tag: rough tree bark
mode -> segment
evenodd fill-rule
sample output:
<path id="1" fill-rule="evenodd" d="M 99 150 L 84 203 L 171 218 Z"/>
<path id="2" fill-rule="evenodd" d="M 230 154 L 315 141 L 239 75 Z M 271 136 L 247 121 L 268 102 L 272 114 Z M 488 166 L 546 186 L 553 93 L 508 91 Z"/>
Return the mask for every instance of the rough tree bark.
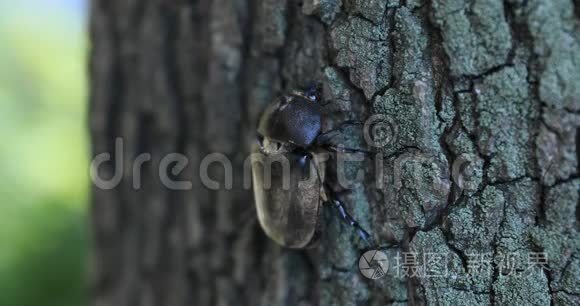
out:
<path id="1" fill-rule="evenodd" d="M 580 304 L 578 216 L 578 129 L 580 125 L 580 3 L 570 0 L 306 0 L 302 1 L 268 0 L 93 0 L 91 15 L 91 85 L 90 120 L 94 154 L 115 151 L 115 138 L 124 139 L 123 176 L 119 186 L 111 190 L 93 189 L 92 209 L 94 241 L 92 303 L 96 305 L 459 305 L 576 305 Z M 374 161 L 349 165 L 349 170 L 364 169 L 368 175 L 343 198 L 355 217 L 369 230 L 393 263 L 402 252 L 415 255 L 418 266 L 431 254 L 445 254 L 445 261 L 434 261 L 427 266 L 445 271 L 445 277 L 433 277 L 420 273 L 407 278 L 395 266 L 379 280 L 365 279 L 356 266 L 364 246 L 330 209 L 324 213 L 324 235 L 318 248 L 305 251 L 284 250 L 266 238 L 257 224 L 251 192 L 242 187 L 242 164 L 250 149 L 259 112 L 277 94 L 306 84 L 310 81 L 321 81 L 331 118 L 326 130 L 347 119 L 379 118 L 387 127 L 375 134 L 372 149 L 385 158 L 381 169 L 374 169 Z M 234 166 L 234 189 L 213 191 L 202 186 L 198 172 L 200 161 L 210 152 L 221 152 L 230 158 Z M 157 169 L 162 158 L 173 151 L 188 156 L 190 165 L 176 176 L 194 183 L 190 191 L 172 191 L 162 186 Z M 133 159 L 141 153 L 151 153 L 153 161 L 144 163 L 140 189 L 134 190 Z M 549 270 L 528 266 L 528 253 L 546 252 Z M 344 142 L 363 143 L 359 132 L 346 129 Z M 478 253 L 489 266 L 489 273 L 474 266 Z M 112 163 L 99 168 L 103 178 L 117 170 Z M 216 167 L 209 175 L 223 182 L 223 171 Z M 385 182 L 383 188 L 375 188 L 377 175 Z M 511 265 L 507 254 L 516 254 Z"/>

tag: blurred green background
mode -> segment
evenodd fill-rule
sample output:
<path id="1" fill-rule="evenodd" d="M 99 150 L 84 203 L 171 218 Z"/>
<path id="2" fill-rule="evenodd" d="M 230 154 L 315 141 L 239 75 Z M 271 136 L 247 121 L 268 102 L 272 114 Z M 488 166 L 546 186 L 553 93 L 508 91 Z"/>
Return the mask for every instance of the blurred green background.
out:
<path id="1" fill-rule="evenodd" d="M 81 0 L 21 0 L 0 2 L 0 234 L 0 306 L 86 305 L 87 237 L 88 162 L 89 150 L 86 117 L 86 77 L 85 72 L 87 47 L 86 22 L 86 2 Z"/>

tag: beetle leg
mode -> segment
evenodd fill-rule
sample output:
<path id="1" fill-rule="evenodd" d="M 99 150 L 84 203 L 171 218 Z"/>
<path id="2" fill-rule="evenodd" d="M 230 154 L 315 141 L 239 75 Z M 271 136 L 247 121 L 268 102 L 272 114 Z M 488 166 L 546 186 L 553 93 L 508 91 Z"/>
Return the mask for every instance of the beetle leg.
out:
<path id="1" fill-rule="evenodd" d="M 329 151 L 331 151 L 337 153 L 360 153 L 368 155 L 372 155 L 374 153 L 373 152 L 366 150 L 350 148 L 342 147 L 329 144 L 326 144 L 321 146 Z"/>
<path id="2" fill-rule="evenodd" d="M 331 137 L 325 139 L 325 137 L 327 137 L 326 133 L 322 133 L 324 134 L 319 135 L 317 139 L 317 142 L 318 146 L 329 151 L 337 153 L 362 153 L 367 155 L 371 155 L 374 153 L 371 151 L 361 149 L 349 148 L 344 147 L 335 145 L 330 143 L 330 139 Z"/>
<path id="3" fill-rule="evenodd" d="M 364 125 L 364 122 L 362 122 L 358 120 L 349 120 L 342 122 L 339 126 L 327 131 L 322 133 L 318 135 L 317 140 L 318 144 L 324 144 L 328 142 L 335 135 L 331 135 L 340 131 L 344 130 L 345 126 L 350 125 Z"/>
<path id="4" fill-rule="evenodd" d="M 261 135 L 260 134 L 256 134 L 256 139 L 255 139 L 259 146 L 262 147 L 263 145 L 263 141 L 264 137 Z"/>
<path id="5" fill-rule="evenodd" d="M 361 239 L 368 243 L 369 244 L 371 244 L 371 238 L 370 234 L 361 227 L 352 217 L 348 212 L 345 207 L 343 203 L 340 200 L 336 199 L 332 199 L 331 201 L 339 213 L 340 217 L 348 224 L 353 227 L 354 227 Z"/>
<path id="6" fill-rule="evenodd" d="M 322 133 L 316 138 L 316 142 L 318 146 L 326 149 L 326 150 L 338 153 L 361 153 L 369 155 L 373 154 L 373 152 L 367 150 L 361 149 L 348 148 L 332 144 L 331 140 L 336 136 L 336 134 L 341 132 L 346 126 L 351 125 L 364 125 L 364 122 L 357 120 L 348 120 L 343 122 L 337 127 L 328 131 Z"/>

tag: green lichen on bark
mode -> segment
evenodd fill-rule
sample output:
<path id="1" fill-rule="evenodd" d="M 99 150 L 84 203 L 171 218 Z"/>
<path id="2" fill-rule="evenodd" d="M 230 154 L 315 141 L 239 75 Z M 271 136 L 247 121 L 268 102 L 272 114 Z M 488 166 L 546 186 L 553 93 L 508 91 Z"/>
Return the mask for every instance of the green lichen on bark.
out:
<path id="1" fill-rule="evenodd" d="M 543 121 L 535 141 L 536 151 L 536 155 L 541 172 L 541 176 L 542 182 L 548 185 L 552 185 L 559 180 L 565 180 L 575 175 L 578 164 L 577 155 L 577 130 L 580 120 L 580 114 L 568 112 L 564 110 L 557 110 L 546 108 L 544 110 Z"/>
<path id="2" fill-rule="evenodd" d="M 492 243 L 499 230 L 503 216 L 505 201 L 503 194 L 500 190 L 493 186 L 488 186 L 478 195 L 472 196 L 453 207 L 446 221 L 446 223 L 453 238 L 450 242 L 458 249 L 464 252 L 474 254 L 478 252 L 488 253 L 493 251 L 492 247 Z"/>
<path id="3" fill-rule="evenodd" d="M 375 23 L 380 23 L 384 16 L 384 13 L 387 6 L 387 0 L 345 0 L 345 6 L 349 13 L 353 15 L 359 15 Z"/>
<path id="4" fill-rule="evenodd" d="M 315 15 L 319 17 L 321 21 L 327 24 L 331 24 L 334 20 L 337 14 L 341 11 L 342 1 L 340 0 L 304 0 L 302 10 L 306 15 Z"/>
<path id="5" fill-rule="evenodd" d="M 474 90 L 476 94 L 475 119 L 477 123 L 476 128 L 479 133 L 477 142 L 481 155 L 490 156 L 490 163 L 488 169 L 488 176 L 492 182 L 496 180 L 511 180 L 532 173 L 533 155 L 531 137 L 532 130 L 531 125 L 538 117 L 538 106 L 530 99 L 527 78 L 527 72 L 524 66 L 518 65 L 514 67 L 508 67 L 485 77 L 482 82 L 476 84 Z"/>
<path id="6" fill-rule="evenodd" d="M 577 230 L 576 223 L 577 206 L 580 201 L 578 189 L 580 191 L 580 179 L 575 179 L 569 182 L 562 183 L 548 189 L 546 193 L 545 204 L 545 222 L 539 226 L 530 230 L 530 235 L 532 243 L 549 254 L 558 254 L 548 259 L 550 262 L 550 276 L 551 280 L 550 289 L 553 292 L 559 292 L 567 295 L 576 296 L 576 302 L 580 293 L 580 279 L 579 281 L 580 259 L 578 256 L 580 249 L 580 241 Z"/>
<path id="7" fill-rule="evenodd" d="M 387 35 L 373 35 L 372 27 L 381 27 L 385 20 L 356 11 L 370 21 L 365 28 L 356 26 L 354 33 L 364 32 L 364 40 L 388 42 L 377 49 L 376 54 L 386 55 L 389 79 L 385 77 L 361 80 L 361 71 L 375 71 L 377 59 L 361 64 L 358 57 L 369 58 L 360 40 L 337 39 L 348 27 L 331 34 L 337 54 L 337 65 L 348 68 L 350 79 L 372 101 L 372 111 L 396 127 L 396 137 L 387 140 L 389 145 L 377 148 L 388 158 L 385 181 L 391 184 L 384 191 L 386 211 L 394 212 L 393 219 L 374 217 L 379 237 L 392 237 L 399 241 L 404 240 L 405 228 L 422 228 L 410 242 L 411 249 L 416 248 L 420 255 L 435 251 L 451 254 L 450 266 L 453 277 L 440 282 L 418 277 L 419 298 L 428 304 L 466 304 L 481 305 L 515 303 L 537 305 L 547 304 L 552 298 L 562 300 L 570 299 L 569 291 L 554 287 L 561 272 L 548 273 L 534 266 L 531 276 L 521 277 L 505 274 L 507 254 L 518 254 L 518 262 L 513 268 L 519 272 L 527 270 L 527 255 L 542 250 L 557 256 L 576 243 L 573 238 L 561 239 L 550 236 L 546 241 L 560 241 L 557 247 L 541 246 L 529 242 L 541 226 L 544 191 L 542 184 L 577 175 L 575 141 L 579 118 L 574 112 L 578 100 L 567 98 L 576 88 L 572 81 L 579 66 L 574 58 L 577 49 L 562 48 L 562 38 L 570 45 L 576 41 L 562 32 L 563 23 L 572 21 L 569 12 L 560 24 L 558 39 L 542 37 L 529 24 L 529 19 L 549 20 L 561 7 L 543 3 L 503 3 L 499 1 L 435 1 L 425 4 L 387 5 L 386 18 L 391 21 L 379 29 Z M 486 275 L 470 274 L 467 268 L 471 255 L 488 254 L 492 272 Z M 560 264 L 554 258 L 552 265 L 561 271 L 565 263 L 573 270 L 578 261 L 571 255 L 569 261 Z M 538 44 L 544 44 L 562 54 L 538 54 Z M 575 224 L 572 218 L 556 227 Z M 553 80 L 555 74 L 562 79 L 556 87 Z M 548 95 L 552 91 L 559 92 L 560 96 Z M 553 167 L 555 155 L 558 159 L 558 166 Z M 566 28 L 577 34 L 577 28 Z M 552 218 L 548 209 L 545 217 Z M 387 221 L 390 225 L 377 225 Z"/>
<path id="8" fill-rule="evenodd" d="M 494 284 L 495 295 L 493 301 L 499 305 L 550 305 L 550 295 L 548 289 L 546 276 L 537 269 L 536 273 L 525 277 L 521 277 L 499 276 L 497 281 Z"/>
<path id="9" fill-rule="evenodd" d="M 526 22 L 530 34 L 533 38 L 533 50 L 538 57 L 543 69 L 539 75 L 539 99 L 548 105 L 557 108 L 565 108 L 575 111 L 580 110 L 580 86 L 577 81 L 580 77 L 580 37 L 578 33 L 578 16 L 574 14 L 574 5 L 572 1 L 560 0 L 548 1 L 532 0 L 527 3 L 525 7 L 520 8 L 518 12 Z"/>
<path id="10" fill-rule="evenodd" d="M 419 270 L 415 278 L 419 283 L 418 291 L 421 292 L 421 301 L 417 304 L 434 305 L 486 305 L 489 299 L 488 292 L 483 291 L 472 283 L 472 278 L 465 269 L 460 255 L 452 250 L 447 244 L 447 239 L 441 230 L 436 229 L 426 232 L 418 231 L 410 245 L 410 254 L 415 254 L 419 267 L 428 267 L 425 271 Z"/>
<path id="11" fill-rule="evenodd" d="M 387 39 L 389 26 L 385 18 L 377 24 L 356 16 L 350 16 L 336 21 L 330 33 L 330 39 L 331 45 L 336 53 L 336 64 L 340 67 L 348 69 L 351 81 L 358 87 L 362 89 L 366 97 L 370 98 L 383 86 L 388 82 L 390 73 L 390 56 Z"/>
<path id="12" fill-rule="evenodd" d="M 570 232 L 563 236 L 552 231 L 541 230 L 543 218 L 554 219 L 554 212 L 548 209 L 543 213 L 541 208 L 553 201 L 548 195 L 543 204 L 544 194 L 554 195 L 539 186 L 577 175 L 576 132 L 580 122 L 575 112 L 579 100 L 560 95 L 553 99 L 559 103 L 551 103 L 548 94 L 551 90 L 563 95 L 576 90 L 576 84 L 572 84 L 578 65 L 574 57 L 578 49 L 561 47 L 577 42 L 569 33 L 578 33 L 578 28 L 566 28 L 562 23 L 578 23 L 567 12 L 564 19 L 556 23 L 556 39 L 538 36 L 529 25 L 529 19 L 550 20 L 552 15 L 570 4 L 527 3 L 525 8 L 514 4 L 506 8 L 499 1 L 433 1 L 431 5 L 433 24 L 439 29 L 451 75 L 457 77 L 454 110 L 456 118 L 451 126 L 439 115 L 440 124 L 445 128 L 443 136 L 452 170 L 455 162 L 464 162 L 466 167 L 456 170 L 464 184 L 460 186 L 454 177 L 453 193 L 447 214 L 440 225 L 441 235 L 426 235 L 420 231 L 411 242 L 411 246 L 449 244 L 452 248 L 441 246 L 441 252 L 459 252 L 465 265 L 471 254 L 490 253 L 494 273 L 487 276 L 472 276 L 469 281 L 442 285 L 418 278 L 424 301 L 438 301 L 443 304 L 454 301 L 477 305 L 516 303 L 535 305 L 549 304 L 551 299 L 566 301 L 575 299 L 569 290 L 571 279 L 567 271 L 568 290 L 556 286 L 563 270 L 577 267 L 577 255 L 567 255 L 565 260 L 558 258 L 563 254 L 577 254 L 578 237 L 566 236 L 575 233 L 575 204 L 566 206 L 569 217 L 552 228 L 568 228 Z M 401 81 L 401 89 L 389 89 L 375 100 L 373 110 L 378 113 L 388 114 L 401 130 L 391 154 L 411 145 L 427 150 L 420 145 L 429 144 L 432 152 L 434 146 L 424 139 L 437 139 L 438 130 L 429 125 L 429 109 L 413 107 L 414 98 L 401 99 L 405 86 Z M 549 265 L 555 269 L 549 273 L 537 268 L 527 277 L 503 275 L 505 254 L 517 253 L 520 258 L 515 270 L 525 271 L 526 255 L 540 250 L 553 255 Z M 544 43 L 559 52 L 551 55 L 538 53 L 538 45 Z M 530 243 L 530 239 L 541 232 L 550 244 L 545 245 Z M 408 206 L 403 198 L 397 207 L 404 217 Z M 519 27 L 521 32 L 530 31 L 530 36 L 520 33 L 513 36 L 514 27 Z M 554 73 L 561 79 L 557 88 L 552 81 Z M 578 185 L 570 187 L 577 196 Z M 571 200 L 557 199 L 557 203 L 562 204 Z M 542 108 L 542 102 L 552 106 Z M 427 131 L 432 137 L 423 137 Z M 571 285 L 578 286 L 576 278 Z M 467 75 L 466 82 L 459 80 Z"/>
<path id="13" fill-rule="evenodd" d="M 474 1 L 452 0 L 433 0 L 432 5 L 434 23 L 440 28 L 444 47 L 450 59 L 450 70 L 457 75 L 479 75 L 492 68 L 506 63 L 512 44 L 510 30 L 504 15 L 503 2 L 495 0 L 478 0 Z"/>

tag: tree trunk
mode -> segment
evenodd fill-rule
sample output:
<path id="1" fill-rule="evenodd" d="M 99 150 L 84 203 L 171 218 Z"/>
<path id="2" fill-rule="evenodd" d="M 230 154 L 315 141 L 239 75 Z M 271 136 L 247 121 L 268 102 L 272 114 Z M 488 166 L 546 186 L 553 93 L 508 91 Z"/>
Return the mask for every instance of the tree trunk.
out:
<path id="1" fill-rule="evenodd" d="M 94 156 L 108 152 L 113 155 L 122 140 L 122 153 L 98 168 L 99 177 L 123 176 L 111 190 L 94 185 L 92 196 L 93 235 L 92 300 L 93 305 L 486 305 L 576 305 L 580 304 L 578 216 L 578 164 L 580 113 L 580 3 L 569 0 L 431 0 L 306 0 L 302 1 L 248 0 L 133 0 L 116 1 L 94 0 L 91 11 L 91 69 L 90 122 Z M 322 239 L 318 247 L 306 250 L 286 250 L 265 237 L 257 221 L 251 190 L 244 188 L 243 164 L 250 151 L 259 114 L 276 95 L 311 83 L 322 82 L 328 130 L 347 120 L 367 120 L 366 135 L 357 128 L 345 128 L 341 142 L 370 150 L 378 154 L 362 163 L 348 163 L 347 174 L 363 169 L 367 175 L 340 196 L 355 218 L 374 236 L 375 248 L 387 255 L 390 270 L 380 279 L 368 279 L 358 271 L 359 258 L 367 248 L 330 208 L 324 208 Z M 199 174 L 200 164 L 208 153 L 222 152 L 233 163 L 233 188 L 223 188 L 225 173 L 219 166 L 209 168 L 209 176 L 222 184 L 218 191 L 205 187 Z M 185 169 L 167 174 L 166 155 L 180 152 L 190 161 Z M 167 188 L 163 178 L 193 182 L 190 189 Z"/>

